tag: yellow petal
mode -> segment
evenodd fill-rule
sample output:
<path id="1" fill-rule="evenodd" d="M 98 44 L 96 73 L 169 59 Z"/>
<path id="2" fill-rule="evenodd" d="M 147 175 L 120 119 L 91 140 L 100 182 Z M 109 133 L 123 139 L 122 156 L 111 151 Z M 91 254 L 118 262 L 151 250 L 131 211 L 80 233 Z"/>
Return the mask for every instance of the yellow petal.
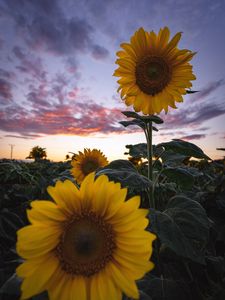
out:
<path id="1" fill-rule="evenodd" d="M 138 279 L 143 276 L 146 273 L 154 268 L 154 264 L 151 262 L 147 260 L 147 261 L 141 257 L 136 257 L 134 254 L 132 257 L 132 255 L 117 253 L 115 255 L 114 253 L 114 258 L 118 263 L 118 264 L 127 269 L 129 273 L 132 273 L 132 277 L 133 275 L 134 279 Z M 134 275 L 135 271 L 138 271 L 139 274 Z"/>
<path id="2" fill-rule="evenodd" d="M 159 47 L 164 48 L 167 44 L 169 39 L 170 33 L 169 29 L 167 28 L 169 27 L 164 27 L 166 28 L 162 29 L 161 33 L 159 35 Z"/>
<path id="3" fill-rule="evenodd" d="M 28 218 L 31 223 L 38 223 L 39 226 L 44 225 L 45 223 L 50 221 L 51 223 L 52 224 L 60 222 L 65 221 L 66 217 L 62 210 L 59 209 L 56 204 L 49 201 L 45 201 L 37 200 L 36 201 L 32 201 L 31 204 L 32 209 L 27 210 L 27 212 Z"/>
<path id="4" fill-rule="evenodd" d="M 17 267 L 16 272 L 17 275 L 22 278 L 30 276 L 33 272 L 34 273 L 39 266 L 44 263 L 44 262 L 48 256 L 45 255 L 40 257 L 39 258 L 27 260 L 25 261 Z"/>
<path id="5" fill-rule="evenodd" d="M 67 289 L 68 286 L 71 286 L 71 276 L 70 276 L 63 271 L 59 270 L 58 271 L 58 272 L 54 274 L 54 275 L 50 280 L 48 286 L 48 290 L 49 298 L 52 300 L 67 299 L 69 299 L 64 297 L 64 290 Z"/>
<path id="6" fill-rule="evenodd" d="M 135 97 L 131 96 L 127 96 L 125 100 L 126 105 L 129 106 L 133 104 L 135 100 Z"/>
<path id="7" fill-rule="evenodd" d="M 109 268 L 111 271 L 112 277 L 116 286 L 118 286 L 127 296 L 132 298 L 137 299 L 139 298 L 139 293 L 136 285 L 134 280 L 132 278 L 131 279 L 127 273 L 126 276 L 123 274 L 121 272 L 117 266 L 116 266 L 112 263 L 109 264 Z"/>
<path id="8" fill-rule="evenodd" d="M 122 300 L 122 293 L 120 289 L 115 285 L 112 279 L 112 275 L 107 271 L 107 266 L 106 266 L 99 275 L 97 281 L 97 287 L 99 296 L 100 296 L 98 300 Z"/>
<path id="9" fill-rule="evenodd" d="M 35 271 L 35 272 L 28 277 L 24 279 L 22 285 L 21 284 L 22 295 L 22 299 L 26 299 L 30 298 L 30 297 L 40 293 L 46 289 L 46 286 L 49 280 L 54 274 L 59 265 L 59 263 L 57 259 L 53 256 L 49 256 Z M 43 271 L 44 268 L 44 273 Z"/>
<path id="10" fill-rule="evenodd" d="M 123 43 L 119 46 L 121 46 L 121 48 L 123 48 L 132 59 L 134 59 L 135 62 L 137 58 L 137 56 L 132 46 L 128 43 Z"/>
<path id="11" fill-rule="evenodd" d="M 73 278 L 75 279 L 71 279 L 70 294 L 70 298 L 69 296 L 68 300 L 86 300 L 87 298 L 86 291 L 85 280 L 84 278 L 80 276 L 77 276 Z M 66 299 L 68 298 L 64 298 L 62 299 Z"/>
<path id="12" fill-rule="evenodd" d="M 171 40 L 168 44 L 166 48 L 166 53 L 168 53 L 174 48 L 176 48 L 179 41 L 181 37 L 182 33 L 180 32 L 178 32 Z"/>
<path id="13" fill-rule="evenodd" d="M 78 209 L 80 201 L 79 202 L 80 196 L 79 190 L 71 181 L 67 180 L 65 182 L 57 181 L 55 187 L 51 186 L 48 187 L 47 190 L 49 194 L 55 201 L 58 205 L 60 207 L 64 210 L 64 212 L 70 215 L 74 212 L 74 210 Z"/>
<path id="14" fill-rule="evenodd" d="M 52 226 L 44 230 L 42 226 L 39 226 L 29 225 L 17 231 L 18 239 L 16 247 L 16 248 L 19 255 L 25 258 L 30 258 L 37 257 L 49 252 L 57 246 L 61 232 L 58 228 Z"/>
<path id="15" fill-rule="evenodd" d="M 85 178 L 82 182 L 80 187 L 80 191 L 82 200 L 82 207 L 88 209 L 91 207 L 91 202 L 92 196 L 93 196 L 91 187 L 92 187 L 94 183 L 95 173 L 96 172 L 93 172 L 91 173 L 85 177 Z"/>

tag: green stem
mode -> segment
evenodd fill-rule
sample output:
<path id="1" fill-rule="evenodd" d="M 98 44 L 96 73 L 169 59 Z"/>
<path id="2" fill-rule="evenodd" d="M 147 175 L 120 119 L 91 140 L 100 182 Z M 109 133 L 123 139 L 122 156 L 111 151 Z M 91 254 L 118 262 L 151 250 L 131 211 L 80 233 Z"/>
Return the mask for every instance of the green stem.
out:
<path id="1" fill-rule="evenodd" d="M 147 140 L 147 146 L 148 164 L 148 178 L 153 184 L 153 165 L 152 161 L 153 155 L 152 136 L 152 123 L 151 121 L 147 123 L 147 132 L 146 136 Z M 154 198 L 153 187 L 151 187 L 150 190 L 150 206 L 154 208 L 155 208 Z"/>

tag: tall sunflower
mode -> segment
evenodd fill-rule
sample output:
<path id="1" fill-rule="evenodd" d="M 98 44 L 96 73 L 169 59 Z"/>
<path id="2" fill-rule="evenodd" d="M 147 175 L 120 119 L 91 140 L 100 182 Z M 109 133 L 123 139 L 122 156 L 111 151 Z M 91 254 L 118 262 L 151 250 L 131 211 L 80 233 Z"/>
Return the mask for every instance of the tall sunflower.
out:
<path id="1" fill-rule="evenodd" d="M 159 31 L 158 36 L 154 31 L 146 32 L 142 27 L 132 36 L 129 43 L 121 43 L 122 50 L 117 53 L 118 58 L 116 62 L 120 67 L 114 72 L 114 76 L 121 77 L 118 81 L 119 85 L 119 89 L 121 96 L 125 101 L 126 105 L 133 105 L 135 112 L 141 111 L 145 114 L 149 114 L 160 113 L 163 109 L 168 113 L 168 107 L 176 108 L 175 102 L 183 102 L 182 95 L 186 94 L 186 88 L 190 88 L 193 84 L 189 81 L 196 79 L 195 75 L 192 72 L 192 67 L 189 62 L 195 54 L 189 50 L 185 49 L 179 50 L 177 46 L 181 36 L 181 32 L 177 33 L 169 42 L 170 34 L 169 28 L 165 27 Z"/>
<path id="2" fill-rule="evenodd" d="M 121 187 L 119 183 L 109 182 L 107 176 L 103 175 L 94 180 L 94 173 L 87 175 L 79 190 L 69 179 L 63 182 L 58 181 L 54 187 L 48 187 L 48 192 L 55 202 L 37 200 L 31 203 L 31 209 L 27 211 L 28 218 L 31 224 L 18 231 L 17 253 L 26 260 L 17 268 L 17 275 L 23 279 L 21 288 L 22 292 L 22 299 L 26 299 L 43 291 L 47 290 L 51 300 L 75 299 L 84 300 L 121 300 L 123 292 L 129 297 L 137 299 L 139 295 L 135 281 L 153 268 L 153 263 L 149 260 L 152 253 L 152 242 L 156 235 L 144 230 L 149 222 L 146 216 L 149 210 L 140 208 L 140 197 L 136 196 L 126 201 L 127 189 Z"/>
<path id="3" fill-rule="evenodd" d="M 71 163 L 72 165 L 71 173 L 74 176 L 78 183 L 81 183 L 86 176 L 92 172 L 97 170 L 98 168 L 103 167 L 108 164 L 107 158 L 104 155 L 100 150 L 94 149 L 92 150 L 88 149 L 84 149 L 83 153 L 79 151 L 79 154 L 75 155 L 75 156 Z"/>

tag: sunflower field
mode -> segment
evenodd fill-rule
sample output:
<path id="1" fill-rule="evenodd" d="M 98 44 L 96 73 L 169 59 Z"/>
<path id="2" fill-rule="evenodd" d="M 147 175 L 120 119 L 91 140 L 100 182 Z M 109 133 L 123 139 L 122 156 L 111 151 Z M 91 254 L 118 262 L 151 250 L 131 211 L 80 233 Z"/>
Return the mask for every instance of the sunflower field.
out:
<path id="1" fill-rule="evenodd" d="M 181 37 L 181 32 L 170 39 L 170 30 L 166 27 L 157 32 L 148 32 L 141 28 L 136 31 L 128 43 L 121 43 L 122 50 L 118 51 L 116 63 L 118 67 L 113 76 L 121 77 L 118 81 L 121 98 L 127 106 L 132 106 L 134 111 L 125 110 L 121 113 L 127 118 L 119 123 L 124 127 L 136 126 L 143 131 L 146 139 L 143 143 L 126 145 L 127 159 L 120 159 L 109 162 L 105 155 L 98 149 L 83 149 L 74 155 L 70 161 L 56 163 L 40 158 L 30 164 L 11 160 L 0 160 L 0 300 L 130 300 L 134 299 L 147 300 L 225 300 L 225 186 L 224 159 L 214 161 L 195 144 L 179 139 L 157 144 L 153 144 L 153 131 L 158 132 L 158 125 L 163 123 L 160 112 L 169 113 L 169 109 L 176 109 L 176 102 L 182 102 L 185 94 L 194 93 L 191 81 L 195 79 L 190 62 L 195 53 L 185 49 L 178 49 L 178 43 Z"/>
<path id="2" fill-rule="evenodd" d="M 197 299 L 225 299 L 225 262 L 224 258 L 225 248 L 225 188 L 224 161 L 211 161 L 196 145 L 180 140 L 172 141 L 154 146 L 154 164 L 153 173 L 157 182 L 150 182 L 147 177 L 147 166 L 145 160 L 147 156 L 146 144 L 127 145 L 128 160 L 116 160 L 97 170 L 95 176 L 100 177 L 104 174 L 112 181 L 120 184 L 127 189 L 127 200 L 139 194 L 141 198 L 140 206 L 144 208 L 148 207 L 148 194 L 149 186 L 154 185 L 154 189 L 156 208 L 149 210 L 149 230 L 157 236 L 152 245 L 153 251 L 151 260 L 154 264 L 154 268 L 137 281 L 140 299 Z M 57 163 L 43 161 L 31 163 L 22 163 L 14 161 L 1 161 L 0 166 L 1 193 L 0 212 L 1 257 L 0 262 L 0 300 L 20 299 L 21 279 L 16 275 L 15 270 L 23 261 L 16 251 L 17 231 L 29 223 L 26 212 L 30 210 L 33 200 L 44 199 L 52 203 L 50 197 L 47 193 L 47 186 L 53 186 L 59 180 L 63 182 L 69 180 L 76 183 L 71 173 L 71 162 Z M 28 299 L 48 299 L 47 293 L 43 292 Z M 156 159 L 163 148 L 164 150 L 161 159 Z M 132 229 L 134 241 L 136 230 Z M 124 295 L 124 299 L 132 299 Z M 104 277 L 101 282 L 104 286 Z M 41 272 L 38 276 L 42 276 Z"/>

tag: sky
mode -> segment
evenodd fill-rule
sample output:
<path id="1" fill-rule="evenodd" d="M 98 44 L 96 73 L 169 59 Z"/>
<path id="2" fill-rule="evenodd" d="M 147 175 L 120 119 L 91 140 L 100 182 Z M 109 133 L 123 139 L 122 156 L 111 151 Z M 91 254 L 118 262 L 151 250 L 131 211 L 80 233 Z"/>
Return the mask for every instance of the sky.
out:
<path id="1" fill-rule="evenodd" d="M 46 149 L 49 160 L 63 161 L 68 152 L 76 153 L 86 148 L 98 148 L 111 160 L 125 157 L 126 145 L 145 142 L 144 134 L 136 127 L 125 128 L 117 122 L 127 119 L 120 111 L 133 110 L 132 106 L 127 108 L 117 92 L 118 78 L 111 76 L 117 67 L 115 63 L 117 53 L 122 42 L 129 42 L 130 38 L 138 28 L 142 27 L 147 31 L 158 31 L 166 25 L 171 29 L 171 36 L 182 30 L 182 38 L 178 47 L 182 49 L 186 48 L 197 53 L 191 62 L 197 80 L 193 81 L 193 89 L 199 93 L 184 95 L 184 102 L 177 105 L 178 109 L 170 109 L 167 115 L 163 112 L 159 115 L 165 122 L 158 126 L 159 132 L 153 134 L 153 144 L 180 138 L 198 145 L 212 159 L 221 158 L 224 153 L 215 149 L 225 147 L 225 70 L 224 66 L 225 40 L 224 30 L 225 26 L 225 0 L 155 0 L 7 0 L 0 0 L 0 158 L 10 158 L 11 145 L 13 145 L 13 159 L 24 159 L 29 155 L 31 148 L 37 145 Z"/>

